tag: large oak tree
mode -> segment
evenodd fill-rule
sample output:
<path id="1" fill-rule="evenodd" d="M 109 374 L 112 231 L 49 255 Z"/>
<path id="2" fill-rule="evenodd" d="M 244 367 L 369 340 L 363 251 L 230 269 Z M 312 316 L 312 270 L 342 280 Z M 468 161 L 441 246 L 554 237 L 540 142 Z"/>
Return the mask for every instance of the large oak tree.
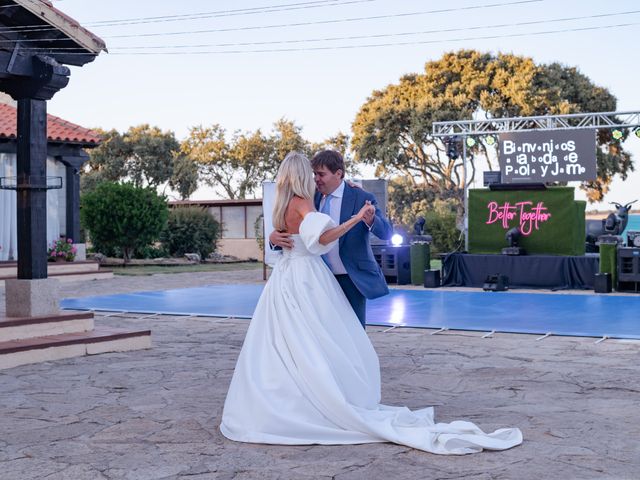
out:
<path id="1" fill-rule="evenodd" d="M 354 121 L 352 145 L 356 161 L 376 166 L 378 175 L 383 176 L 403 175 L 417 189 L 429 189 L 441 198 L 461 198 L 462 179 L 462 158 L 452 159 L 448 157 L 444 143 L 431 135 L 433 121 L 440 121 L 605 111 L 616 111 L 616 99 L 608 90 L 595 84 L 575 68 L 557 64 L 536 64 L 531 58 L 509 54 L 494 54 L 468 50 L 445 54 L 441 59 L 426 63 L 424 73 L 404 75 L 398 83 L 374 92 L 360 109 Z M 591 201 L 600 201 L 607 192 L 613 176 L 618 174 L 624 179 L 633 168 L 631 157 L 611 136 L 610 131 L 601 129 L 598 134 L 598 179 L 582 185 Z M 473 178 L 478 160 L 490 162 L 487 148 L 494 148 L 479 142 L 469 153 L 469 179 Z"/>

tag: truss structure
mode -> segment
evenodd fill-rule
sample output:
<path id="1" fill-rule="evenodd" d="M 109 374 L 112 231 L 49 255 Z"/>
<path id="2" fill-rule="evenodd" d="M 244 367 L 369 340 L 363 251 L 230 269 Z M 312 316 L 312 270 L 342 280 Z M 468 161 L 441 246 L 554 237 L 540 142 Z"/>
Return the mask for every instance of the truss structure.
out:
<path id="1" fill-rule="evenodd" d="M 469 120 L 438 122 L 434 122 L 432 135 L 436 137 L 486 135 L 510 132 L 539 130 L 603 129 L 626 128 L 640 127 L 640 111 L 633 111 L 629 112 L 603 112 L 572 114 L 523 117 L 512 117 L 481 120 Z"/>

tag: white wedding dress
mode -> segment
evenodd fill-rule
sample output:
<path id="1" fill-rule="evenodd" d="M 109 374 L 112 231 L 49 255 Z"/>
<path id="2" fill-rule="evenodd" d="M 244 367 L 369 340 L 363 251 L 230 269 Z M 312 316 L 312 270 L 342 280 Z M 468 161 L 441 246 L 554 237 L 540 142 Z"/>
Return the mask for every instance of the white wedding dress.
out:
<path id="1" fill-rule="evenodd" d="M 294 248 L 284 251 L 262 293 L 250 324 L 233 376 L 225 403 L 220 429 L 224 436 L 234 441 L 274 444 L 355 444 L 377 442 L 391 442 L 438 454 L 464 454 L 480 452 L 484 449 L 499 450 L 510 448 L 522 443 L 522 434 L 518 428 L 500 429 L 488 435 L 471 422 L 434 423 L 433 407 L 412 411 L 405 407 L 393 407 L 380 404 L 380 378 L 378 357 L 339 285 L 319 255 L 328 251 L 332 245 L 323 246 L 318 242 L 321 233 L 335 225 L 329 216 L 315 211 L 306 215 L 300 227 L 300 235 L 293 235 Z"/>

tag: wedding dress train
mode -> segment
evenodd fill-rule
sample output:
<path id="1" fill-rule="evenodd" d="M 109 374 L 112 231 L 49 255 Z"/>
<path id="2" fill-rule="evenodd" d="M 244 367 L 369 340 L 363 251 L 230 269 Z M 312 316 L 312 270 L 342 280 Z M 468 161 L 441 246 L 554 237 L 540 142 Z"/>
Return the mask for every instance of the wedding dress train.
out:
<path id="1" fill-rule="evenodd" d="M 300 227 L 300 234 L 293 236 L 294 248 L 284 251 L 263 291 L 250 324 L 233 376 L 225 403 L 220 429 L 224 436 L 234 441 L 275 444 L 353 444 L 379 442 L 391 442 L 438 454 L 465 454 L 479 452 L 484 449 L 499 450 L 510 448 L 523 442 L 518 428 L 506 428 L 487 434 L 471 422 L 434 423 L 433 407 L 412 411 L 405 407 L 395 407 L 380 404 L 380 378 L 378 356 L 336 280 L 321 258 L 332 246 L 319 244 L 320 234 L 334 225 L 329 216 L 314 211 L 306 215 Z"/>

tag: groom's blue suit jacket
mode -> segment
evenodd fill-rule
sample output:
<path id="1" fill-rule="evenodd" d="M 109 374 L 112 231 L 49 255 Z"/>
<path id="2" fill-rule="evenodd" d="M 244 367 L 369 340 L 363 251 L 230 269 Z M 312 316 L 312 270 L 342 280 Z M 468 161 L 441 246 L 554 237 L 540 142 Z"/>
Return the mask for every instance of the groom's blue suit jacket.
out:
<path id="1" fill-rule="evenodd" d="M 339 251 L 340 257 L 349 276 L 360 292 L 368 299 L 373 299 L 388 294 L 388 288 L 383 273 L 374 258 L 371 248 L 369 230 L 363 221 L 362 221 L 339 239 Z M 386 240 L 390 239 L 393 233 L 393 229 L 389 221 L 383 217 L 372 194 L 359 188 L 351 187 L 345 182 L 340 215 L 340 223 L 345 222 L 359 211 L 368 199 L 375 206 L 376 212 L 371 232 L 380 239 Z M 321 194 L 316 193 L 314 200 L 316 209 L 319 209 Z"/>

